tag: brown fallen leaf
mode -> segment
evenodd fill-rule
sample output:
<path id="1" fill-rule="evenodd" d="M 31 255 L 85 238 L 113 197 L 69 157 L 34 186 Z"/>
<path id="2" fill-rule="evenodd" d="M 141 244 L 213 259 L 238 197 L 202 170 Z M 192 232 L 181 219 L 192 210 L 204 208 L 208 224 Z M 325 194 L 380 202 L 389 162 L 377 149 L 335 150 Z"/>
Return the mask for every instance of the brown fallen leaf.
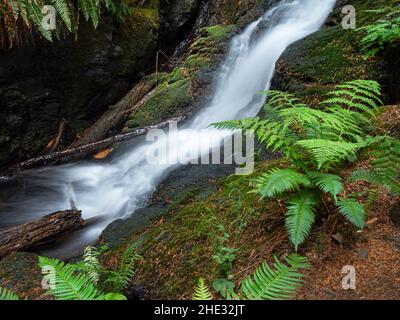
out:
<path id="1" fill-rule="evenodd" d="M 113 152 L 113 148 L 108 148 L 110 149 L 106 149 L 93 156 L 94 159 L 101 160 L 106 158 Z"/>

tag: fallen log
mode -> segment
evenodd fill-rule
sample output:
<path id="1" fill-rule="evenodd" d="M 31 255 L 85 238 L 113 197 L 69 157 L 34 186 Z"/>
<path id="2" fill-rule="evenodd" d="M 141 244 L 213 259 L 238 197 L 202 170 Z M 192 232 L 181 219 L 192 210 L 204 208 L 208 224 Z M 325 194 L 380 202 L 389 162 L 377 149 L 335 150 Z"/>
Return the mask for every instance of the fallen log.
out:
<path id="1" fill-rule="evenodd" d="M 186 117 L 182 116 L 183 117 L 174 118 L 156 125 L 150 126 L 143 128 L 137 129 L 128 133 L 116 135 L 112 137 L 92 143 L 75 147 L 68 148 L 62 151 L 55 152 L 33 158 L 22 162 L 7 169 L 0 179 L 0 180 L 7 180 L 13 177 L 15 173 L 21 170 L 48 164 L 51 162 L 64 162 L 81 159 L 91 154 L 95 154 L 120 142 L 126 141 L 138 136 L 143 135 L 154 129 L 159 129 L 165 127 L 171 122 L 181 122 Z"/>
<path id="2" fill-rule="evenodd" d="M 41 245 L 47 244 L 55 241 L 64 235 L 72 232 L 82 227 L 85 223 L 81 215 L 81 211 L 75 210 L 69 210 L 54 213 L 43 217 L 39 220 L 0 231 L 0 258 L 12 253 L 24 250 Z"/>

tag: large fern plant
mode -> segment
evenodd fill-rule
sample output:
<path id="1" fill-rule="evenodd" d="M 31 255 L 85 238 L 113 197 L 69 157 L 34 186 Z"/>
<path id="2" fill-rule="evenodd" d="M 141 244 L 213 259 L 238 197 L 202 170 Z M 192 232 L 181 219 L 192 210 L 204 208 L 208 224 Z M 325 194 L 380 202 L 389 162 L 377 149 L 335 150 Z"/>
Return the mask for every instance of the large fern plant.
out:
<path id="1" fill-rule="evenodd" d="M 95 30 L 99 23 L 100 17 L 102 12 L 107 12 L 113 14 L 122 22 L 129 13 L 129 7 L 124 0 L 80 0 L 76 1 L 72 0 L 2 0 L 0 3 L 0 46 L 3 47 L 7 46 L 11 48 L 16 44 L 19 44 L 25 31 L 37 30 L 46 40 L 53 41 L 54 37 L 59 37 L 64 33 L 72 33 L 77 34 L 78 27 L 82 19 L 91 22 Z M 52 5 L 56 10 L 57 26 L 57 30 L 46 30 L 42 24 L 42 20 L 47 13 L 42 9 L 46 5 Z"/>
<path id="2" fill-rule="evenodd" d="M 282 263 L 279 259 L 275 257 L 275 264 L 271 267 L 266 261 L 256 270 L 252 276 L 248 276 L 242 281 L 240 291 L 237 293 L 233 291 L 228 292 L 228 299 L 269 300 L 285 300 L 293 298 L 297 291 L 302 285 L 304 281 L 304 275 L 300 270 L 306 270 L 310 268 L 307 258 L 300 256 L 296 254 L 292 254 L 285 259 L 286 263 Z M 212 300 L 212 295 L 205 283 L 205 279 L 201 278 L 198 283 L 193 300 Z"/>
<path id="3" fill-rule="evenodd" d="M 382 103 L 380 99 L 381 89 L 377 81 L 357 80 L 337 86 L 319 106 L 313 107 L 304 104 L 291 94 L 275 91 L 268 91 L 269 101 L 265 108 L 267 119 L 254 118 L 237 121 L 230 121 L 214 124 L 217 128 L 226 129 L 252 130 L 263 144 L 270 150 L 281 152 L 289 163 L 288 168 L 275 168 L 257 177 L 252 183 L 255 191 L 265 198 L 283 198 L 287 202 L 286 225 L 290 239 L 296 249 L 303 243 L 310 233 L 320 206 L 329 203 L 331 198 L 340 213 L 361 230 L 365 225 L 366 213 L 362 205 L 355 199 L 343 196 L 344 187 L 340 173 L 346 163 L 354 162 L 361 150 L 373 150 L 375 158 L 372 171 L 361 173 L 355 178 L 368 180 L 382 184 L 396 192 L 400 192 L 398 180 L 400 172 L 400 141 L 391 137 L 370 135 L 373 119 Z"/>
<path id="4" fill-rule="evenodd" d="M 374 56 L 378 53 L 386 48 L 396 44 L 399 45 L 400 43 L 400 6 L 392 8 L 391 7 L 378 10 L 369 10 L 373 12 L 383 14 L 385 15 L 374 23 L 360 28 L 356 31 L 363 33 L 363 37 L 361 41 L 362 50 L 366 53 L 367 56 Z"/>

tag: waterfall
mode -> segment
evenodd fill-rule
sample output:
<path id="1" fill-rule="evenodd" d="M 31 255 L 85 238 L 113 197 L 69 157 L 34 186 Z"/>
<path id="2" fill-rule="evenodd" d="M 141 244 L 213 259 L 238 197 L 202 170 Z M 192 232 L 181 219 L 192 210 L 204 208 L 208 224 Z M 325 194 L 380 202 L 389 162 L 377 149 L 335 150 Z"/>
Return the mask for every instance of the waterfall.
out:
<path id="1" fill-rule="evenodd" d="M 69 208 L 71 199 L 82 212 L 84 219 L 99 218 L 98 222 L 86 228 L 74 236 L 75 244 L 84 242 L 88 243 L 96 239 L 107 224 L 119 218 L 124 218 L 132 214 L 137 209 L 143 207 L 160 182 L 176 165 L 159 165 L 150 163 L 145 159 L 148 150 L 166 142 L 161 140 L 154 142 L 141 142 L 126 148 L 122 154 L 114 158 L 110 163 L 102 164 L 83 162 L 24 172 L 25 188 L 14 194 L 7 202 L 0 205 L 0 226 L 23 223 L 48 213 Z M 322 25 L 335 4 L 335 0 L 296 0 L 282 2 L 270 10 L 262 17 L 248 26 L 243 32 L 232 39 L 230 49 L 216 79 L 215 93 L 210 104 L 198 113 L 180 132 L 180 140 L 176 150 L 170 146 L 170 152 L 185 154 L 198 147 L 199 141 L 204 143 L 204 136 L 212 137 L 205 142 L 212 146 L 218 145 L 223 138 L 233 133 L 209 128 L 206 135 L 198 136 L 196 132 L 208 127 L 212 122 L 256 116 L 265 101 L 265 96 L 257 93 L 269 88 L 276 62 L 288 46 L 318 30 Z M 266 24 L 270 27 L 260 28 L 260 23 Z M 68 244 L 65 250 L 74 245 Z"/>

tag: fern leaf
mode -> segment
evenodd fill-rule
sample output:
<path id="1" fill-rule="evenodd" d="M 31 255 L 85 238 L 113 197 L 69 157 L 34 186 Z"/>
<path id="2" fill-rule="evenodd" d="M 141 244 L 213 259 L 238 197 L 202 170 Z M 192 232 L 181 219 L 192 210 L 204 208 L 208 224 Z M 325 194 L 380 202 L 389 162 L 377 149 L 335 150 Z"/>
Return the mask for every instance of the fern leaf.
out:
<path id="1" fill-rule="evenodd" d="M 55 271 L 55 288 L 48 290 L 50 294 L 54 295 L 57 300 L 100 300 L 104 298 L 104 294 L 99 291 L 92 282 L 92 280 L 85 274 L 77 274 L 75 266 L 67 264 L 56 259 L 52 259 L 44 257 L 39 257 L 39 263 L 40 267 L 52 267 Z"/>
<path id="2" fill-rule="evenodd" d="M 8 300 L 9 301 L 13 301 L 20 300 L 18 295 L 7 289 L 2 287 L 0 287 L 0 301 Z"/>
<path id="3" fill-rule="evenodd" d="M 256 179 L 254 184 L 257 190 L 263 197 L 267 197 L 272 198 L 282 194 L 286 192 L 291 192 L 299 190 L 301 186 L 305 187 L 309 187 L 312 183 L 310 179 L 306 175 L 291 169 L 271 169 L 268 173 L 263 175 Z"/>
<path id="4" fill-rule="evenodd" d="M 198 281 L 193 298 L 193 300 L 199 301 L 212 300 L 214 300 L 213 299 L 212 295 L 205 282 L 204 278 L 200 278 Z"/>
<path id="5" fill-rule="evenodd" d="M 98 259 L 99 253 L 95 247 L 88 246 L 84 251 L 83 260 L 83 264 L 84 270 L 89 278 L 91 279 L 94 284 L 96 284 L 99 280 L 100 267 L 100 263 Z"/>
<path id="6" fill-rule="evenodd" d="M 313 193 L 308 191 L 304 191 L 299 194 L 291 199 L 289 203 L 288 210 L 286 214 L 286 220 L 285 224 L 291 241 L 295 247 L 296 251 L 300 245 L 304 242 L 310 233 L 313 225 L 315 221 L 316 207 L 318 205 L 318 201 L 316 197 Z"/>
<path id="7" fill-rule="evenodd" d="M 325 164 L 330 164 L 339 163 L 345 159 L 352 157 L 356 157 L 356 153 L 361 147 L 359 143 L 353 143 L 342 141 L 334 141 L 322 139 L 311 139 L 307 140 L 301 140 L 296 143 L 301 146 L 310 152 L 313 156 L 318 165 L 319 168 L 323 168 Z"/>
<path id="8" fill-rule="evenodd" d="M 353 199 L 343 199 L 339 201 L 338 200 L 337 206 L 338 205 L 340 213 L 344 215 L 350 222 L 362 230 L 365 226 L 366 220 L 366 213 L 364 208 L 357 200 Z"/>
<path id="9" fill-rule="evenodd" d="M 43 14 L 42 13 L 42 8 L 34 1 L 28 1 L 26 2 L 27 6 L 28 16 L 29 18 L 37 28 L 41 35 L 49 41 L 52 42 L 52 32 L 49 30 L 45 30 L 42 25 Z"/>
<path id="10" fill-rule="evenodd" d="M 71 13 L 68 2 L 65 0 L 52 0 L 51 2 L 54 7 L 55 7 L 57 11 L 64 23 L 67 28 L 70 32 L 72 32 L 72 28 Z"/>
<path id="11" fill-rule="evenodd" d="M 322 191 L 326 193 L 330 193 L 334 198 L 335 201 L 337 201 L 337 196 L 344 191 L 344 187 L 341 180 L 341 177 L 338 176 L 333 174 L 327 174 L 316 172 L 309 172 L 308 175 L 312 180 L 315 185 L 319 187 Z"/>
<path id="12" fill-rule="evenodd" d="M 299 289 L 303 282 L 304 275 L 300 273 L 300 269 L 309 269 L 310 267 L 306 258 L 294 254 L 285 259 L 287 264 L 284 264 L 275 257 L 275 262 L 274 267 L 270 267 L 265 261 L 255 272 L 253 277 L 249 276 L 242 281 L 242 290 L 245 297 L 250 300 L 281 300 L 293 298 L 297 290 Z"/>

